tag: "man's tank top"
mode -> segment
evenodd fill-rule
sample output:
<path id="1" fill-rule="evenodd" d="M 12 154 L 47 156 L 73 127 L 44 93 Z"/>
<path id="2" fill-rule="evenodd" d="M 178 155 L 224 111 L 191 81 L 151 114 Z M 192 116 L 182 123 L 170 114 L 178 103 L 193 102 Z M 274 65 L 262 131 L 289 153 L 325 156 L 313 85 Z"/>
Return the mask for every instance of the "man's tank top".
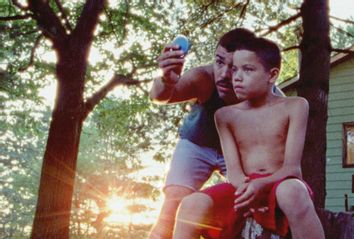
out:
<path id="1" fill-rule="evenodd" d="M 218 109 L 226 105 L 218 95 L 217 91 L 215 90 L 210 98 L 206 102 L 202 104 L 196 103 L 192 106 L 192 110 L 186 117 L 182 125 L 179 130 L 179 134 L 182 139 L 187 139 L 192 142 L 200 146 L 204 146 L 213 148 L 218 150 L 221 152 L 220 140 L 218 135 L 214 121 L 214 115 L 217 109 Z"/>

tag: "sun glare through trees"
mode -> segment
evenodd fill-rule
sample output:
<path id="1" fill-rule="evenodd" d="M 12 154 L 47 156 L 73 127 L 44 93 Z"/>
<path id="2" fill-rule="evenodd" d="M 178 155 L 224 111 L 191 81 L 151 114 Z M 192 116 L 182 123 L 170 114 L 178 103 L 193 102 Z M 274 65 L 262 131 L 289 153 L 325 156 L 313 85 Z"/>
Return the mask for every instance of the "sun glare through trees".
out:
<path id="1" fill-rule="evenodd" d="M 185 69 L 212 62 L 216 40 L 221 33 L 229 30 L 236 25 L 264 32 L 295 14 L 300 8 L 302 0 L 281 1 L 155 1 L 81 0 L 52 0 L 48 1 L 0 0 L 0 209 L 0 238 L 28 238 L 31 234 L 37 203 L 42 202 L 38 218 L 59 218 L 60 229 L 65 228 L 65 232 L 60 232 L 73 238 L 124 238 L 145 239 L 152 225 L 156 220 L 162 201 L 162 188 L 164 176 L 178 137 L 177 129 L 191 105 L 154 105 L 149 98 L 149 91 L 153 77 L 160 74 L 156 60 L 164 46 L 178 34 L 186 34 L 191 41 L 191 48 L 188 54 Z M 353 22 L 354 0 L 330 0 L 330 14 L 338 18 L 331 19 L 333 34 L 332 42 L 350 43 L 349 34 L 354 35 L 353 26 L 337 19 L 342 18 Z M 297 70 L 299 38 L 301 34 L 301 22 L 300 17 L 288 25 L 283 25 L 268 36 L 279 40 L 283 49 L 288 48 L 287 66 L 292 66 L 294 70 L 286 75 L 292 77 Z M 57 121 L 55 132 L 51 134 L 51 123 L 62 117 L 65 121 Z M 38 196 L 41 182 L 47 186 L 42 197 Z M 39 224 L 51 231 L 50 223 L 39 219 Z M 63 164 L 70 169 L 68 174 L 62 174 L 64 170 L 58 167 Z M 341 35 L 338 26 L 351 33 Z M 42 168 L 57 170 L 52 175 Z M 76 26 L 85 28 L 75 33 Z M 37 6 L 30 10 L 28 2 Z M 43 166 L 48 159 L 51 164 L 47 167 Z M 92 3 L 90 7 L 84 8 L 86 2 Z M 84 9 L 88 15 L 80 17 Z M 86 29 L 91 24 L 90 35 Z M 48 145 L 54 146 L 46 153 Z M 41 175 L 49 177 L 41 181 Z M 55 177 L 66 180 L 55 181 Z M 81 43 L 74 47 L 69 44 Z M 203 2 L 211 2 L 206 7 Z M 243 13 L 242 4 L 246 5 Z"/>

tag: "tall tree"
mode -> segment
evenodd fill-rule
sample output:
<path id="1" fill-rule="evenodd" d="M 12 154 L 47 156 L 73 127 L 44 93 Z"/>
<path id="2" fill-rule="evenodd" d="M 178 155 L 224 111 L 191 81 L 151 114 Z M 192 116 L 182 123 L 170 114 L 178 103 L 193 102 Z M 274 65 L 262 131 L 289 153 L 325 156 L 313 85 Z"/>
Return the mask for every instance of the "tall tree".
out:
<path id="1" fill-rule="evenodd" d="M 326 136 L 327 114 L 327 105 L 329 85 L 330 56 L 331 48 L 329 33 L 328 0 L 305 0 L 301 7 L 301 11 L 303 31 L 302 40 L 300 44 L 301 55 L 300 76 L 299 83 L 297 89 L 300 96 L 304 97 L 308 100 L 310 107 L 308 127 L 302 162 L 302 168 L 305 180 L 308 181 L 315 193 L 315 205 L 323 209 L 325 205 L 325 177 L 326 155 Z"/>
<path id="2" fill-rule="evenodd" d="M 17 81 L 8 81 L 13 85 L 25 83 L 28 94 L 37 93 L 37 88 L 31 89 L 27 86 L 32 82 L 36 86 L 35 82 L 41 82 L 54 68 L 39 61 L 35 54 L 41 42 L 45 49 L 49 39 L 57 56 L 55 63 L 55 75 L 58 85 L 57 95 L 52 117 L 44 158 L 36 213 L 32 233 L 32 238 L 53 237 L 67 238 L 69 234 L 69 223 L 79 142 L 83 122 L 92 109 L 118 84 L 133 85 L 144 82 L 144 78 L 139 82 L 130 79 L 143 74 L 151 75 L 151 70 L 156 64 L 153 56 L 156 56 L 163 38 L 170 38 L 170 34 L 164 34 L 164 27 L 169 24 L 159 24 L 148 21 L 154 18 L 161 22 L 165 21 L 164 12 L 165 8 L 157 7 L 152 3 L 146 3 L 139 1 L 125 1 L 121 3 L 112 3 L 105 5 L 105 1 L 95 1 L 88 0 L 83 3 L 77 3 L 57 1 L 28 1 L 27 5 L 15 0 L 5 2 L 0 0 L 1 10 L 1 29 L 7 30 L 1 36 L 1 55 L 7 63 L 6 71 L 16 75 L 19 70 L 28 72 L 32 81 L 21 79 Z M 146 117 L 139 116 L 126 120 L 127 124 L 123 133 L 129 130 L 134 133 L 129 134 L 136 140 L 126 152 L 132 151 L 136 153 L 141 151 L 133 149 L 133 145 L 137 145 L 142 149 L 148 149 L 151 144 L 150 140 L 138 136 L 148 134 L 148 126 L 153 120 L 156 125 L 163 123 L 152 119 L 154 111 L 168 119 L 170 114 L 164 114 L 163 110 L 152 109 L 151 113 Z M 109 56 L 95 66 L 87 65 L 87 58 L 94 36 L 96 40 L 96 47 Z M 115 74 L 109 82 L 96 92 L 93 90 L 98 81 L 97 72 L 105 70 L 112 69 L 125 75 Z M 140 96 L 145 94 L 144 101 L 144 108 L 149 109 L 146 91 L 141 87 L 136 87 L 140 92 Z M 156 132 L 151 138 L 162 138 L 165 133 L 161 128 L 162 135 Z M 23 64 L 22 58 L 27 52 L 30 60 Z M 112 46 L 121 50 L 117 60 L 117 53 L 112 50 Z M 146 38 L 151 39 L 150 43 L 140 42 Z M 104 19 L 98 17 L 104 8 Z M 125 139 L 118 141 L 121 145 L 126 144 Z M 7 90 L 10 96 L 13 92 L 9 86 Z M 12 61 L 11 54 L 20 60 Z M 172 121 L 168 127 L 172 127 L 177 121 Z M 163 154 L 159 153 L 156 157 L 161 159 Z M 107 50 L 107 41 L 112 45 Z M 136 186 L 132 192 L 136 191 L 141 186 Z M 139 37 L 131 39 L 132 34 Z M 174 118 L 178 112 L 173 111 Z M 76 21 L 76 27 L 72 27 Z M 165 144 L 171 144 L 168 140 Z M 130 111 L 126 108 L 125 113 Z M 69 8 L 71 12 L 67 15 Z"/>
<path id="3" fill-rule="evenodd" d="M 164 15 L 153 4 L 141 2 L 123 1 L 117 9 L 105 8 L 106 21 L 99 20 L 99 16 L 103 11 L 106 1 L 102 0 L 88 0 L 83 4 L 69 1 L 64 4 L 74 10 L 71 14 L 67 14 L 68 8 L 64 7 L 61 1 L 49 1 L 31 0 L 27 1 L 27 5 L 15 0 L 11 0 L 11 4 L 0 3 L 6 7 L 6 13 L 11 16 L 0 17 L 2 21 L 19 21 L 23 24 L 8 24 L 3 27 L 16 33 L 21 37 L 31 35 L 38 32 L 35 25 L 41 30 L 30 53 L 30 60 L 25 67 L 14 67 L 19 63 L 13 62 L 9 65 L 9 70 L 16 69 L 26 70 L 35 64 L 35 52 L 43 37 L 51 42 L 57 57 L 55 64 L 55 77 L 57 81 L 57 95 L 52 115 L 46 148 L 44 154 L 38 199 L 32 233 L 32 238 L 54 237 L 67 238 L 69 234 L 69 226 L 71 207 L 79 144 L 83 121 L 97 104 L 104 98 L 109 91 L 119 84 L 134 85 L 142 83 L 135 80 L 131 80 L 134 76 L 151 71 L 153 59 L 144 54 L 147 51 L 152 52 L 157 49 L 159 40 L 161 41 L 162 31 L 158 35 L 154 35 L 157 29 L 163 29 L 155 24 L 148 22 L 145 18 Z M 150 39 L 155 39 L 148 50 L 140 44 L 135 43 L 126 50 L 120 53 L 120 64 L 112 67 L 123 74 L 115 74 L 111 80 L 98 91 L 94 92 L 92 82 L 98 82 L 93 72 L 94 67 L 88 68 L 87 58 L 95 35 L 98 31 L 100 39 L 111 40 L 108 38 L 115 38 L 116 48 L 126 43 L 129 31 L 134 31 L 136 28 L 145 33 Z M 108 50 L 100 48 L 114 61 L 114 54 Z M 99 64 L 100 70 L 106 70 L 109 66 L 106 62 Z M 32 29 L 28 32 L 23 31 L 23 27 L 27 22 Z M 13 5 L 20 9 L 20 14 L 13 10 Z M 132 6 L 140 9 L 135 12 L 131 11 Z M 141 9 L 145 10 L 146 16 L 140 15 Z M 30 18 L 34 19 L 36 24 L 27 20 Z M 100 21 L 100 31 L 96 30 Z M 93 92 L 91 97 L 84 95 Z M 9 37 L 16 42 L 16 38 Z M 91 83 L 86 76 L 90 76 Z M 20 56 L 20 52 L 25 49 L 18 50 Z M 122 68 L 123 64 L 128 65 Z"/>
<path id="4" fill-rule="evenodd" d="M 50 6 L 48 1 L 33 0 L 28 2 L 28 10 L 32 12 L 34 18 L 39 26 L 42 30 L 45 37 L 52 41 L 53 47 L 57 53 L 58 59 L 56 66 L 56 72 L 58 84 L 57 96 L 50 126 L 47 144 L 44 156 L 42 168 L 37 206 L 32 232 L 32 238 L 68 238 L 69 234 L 69 226 L 71 206 L 76 168 L 76 164 L 82 124 L 88 113 L 95 106 L 89 101 L 84 101 L 84 88 L 88 54 L 99 15 L 103 9 L 104 0 L 88 0 L 85 5 L 75 28 L 70 33 L 63 25 Z"/>

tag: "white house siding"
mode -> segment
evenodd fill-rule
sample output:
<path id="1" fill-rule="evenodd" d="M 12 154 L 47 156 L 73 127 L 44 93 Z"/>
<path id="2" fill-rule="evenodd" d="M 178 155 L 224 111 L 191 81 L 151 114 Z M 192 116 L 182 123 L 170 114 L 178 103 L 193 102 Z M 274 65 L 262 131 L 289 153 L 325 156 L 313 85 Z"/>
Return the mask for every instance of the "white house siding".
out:
<path id="1" fill-rule="evenodd" d="M 343 134 L 342 129 L 342 123 L 347 122 L 354 122 L 354 58 L 343 62 L 331 68 L 329 86 L 328 111 L 327 134 L 327 147 L 326 188 L 327 192 L 326 201 L 326 208 L 332 211 L 344 211 L 344 194 L 347 194 L 349 199 L 349 207 L 353 205 L 354 207 L 354 195 L 352 192 L 352 175 L 354 175 L 354 168 L 343 168 L 342 161 L 342 152 L 343 148 L 342 141 Z"/>

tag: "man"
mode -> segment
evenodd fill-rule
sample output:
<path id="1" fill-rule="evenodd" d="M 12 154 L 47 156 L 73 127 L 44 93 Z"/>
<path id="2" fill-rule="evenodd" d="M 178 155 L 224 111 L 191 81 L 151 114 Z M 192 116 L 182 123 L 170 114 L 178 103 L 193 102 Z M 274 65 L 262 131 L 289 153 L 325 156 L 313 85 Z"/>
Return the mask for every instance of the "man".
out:
<path id="1" fill-rule="evenodd" d="M 150 234 L 150 239 L 160 239 L 171 238 L 177 209 L 182 199 L 186 196 L 200 189 L 216 169 L 225 176 L 226 167 L 220 148 L 220 143 L 214 123 L 214 112 L 223 106 L 237 103 L 238 101 L 232 89 L 231 78 L 232 56 L 236 46 L 249 39 L 254 37 L 253 33 L 245 29 L 237 28 L 228 32 L 221 37 L 215 51 L 215 62 L 211 64 L 194 68 L 180 75 L 183 67 L 184 59 L 183 52 L 175 45 L 167 45 L 158 59 L 159 65 L 162 71 L 162 76 L 155 79 L 149 96 L 156 102 L 168 104 L 189 101 L 196 101 L 190 113 L 179 130 L 180 139 L 176 147 L 164 187 L 165 199 L 157 222 Z"/>

